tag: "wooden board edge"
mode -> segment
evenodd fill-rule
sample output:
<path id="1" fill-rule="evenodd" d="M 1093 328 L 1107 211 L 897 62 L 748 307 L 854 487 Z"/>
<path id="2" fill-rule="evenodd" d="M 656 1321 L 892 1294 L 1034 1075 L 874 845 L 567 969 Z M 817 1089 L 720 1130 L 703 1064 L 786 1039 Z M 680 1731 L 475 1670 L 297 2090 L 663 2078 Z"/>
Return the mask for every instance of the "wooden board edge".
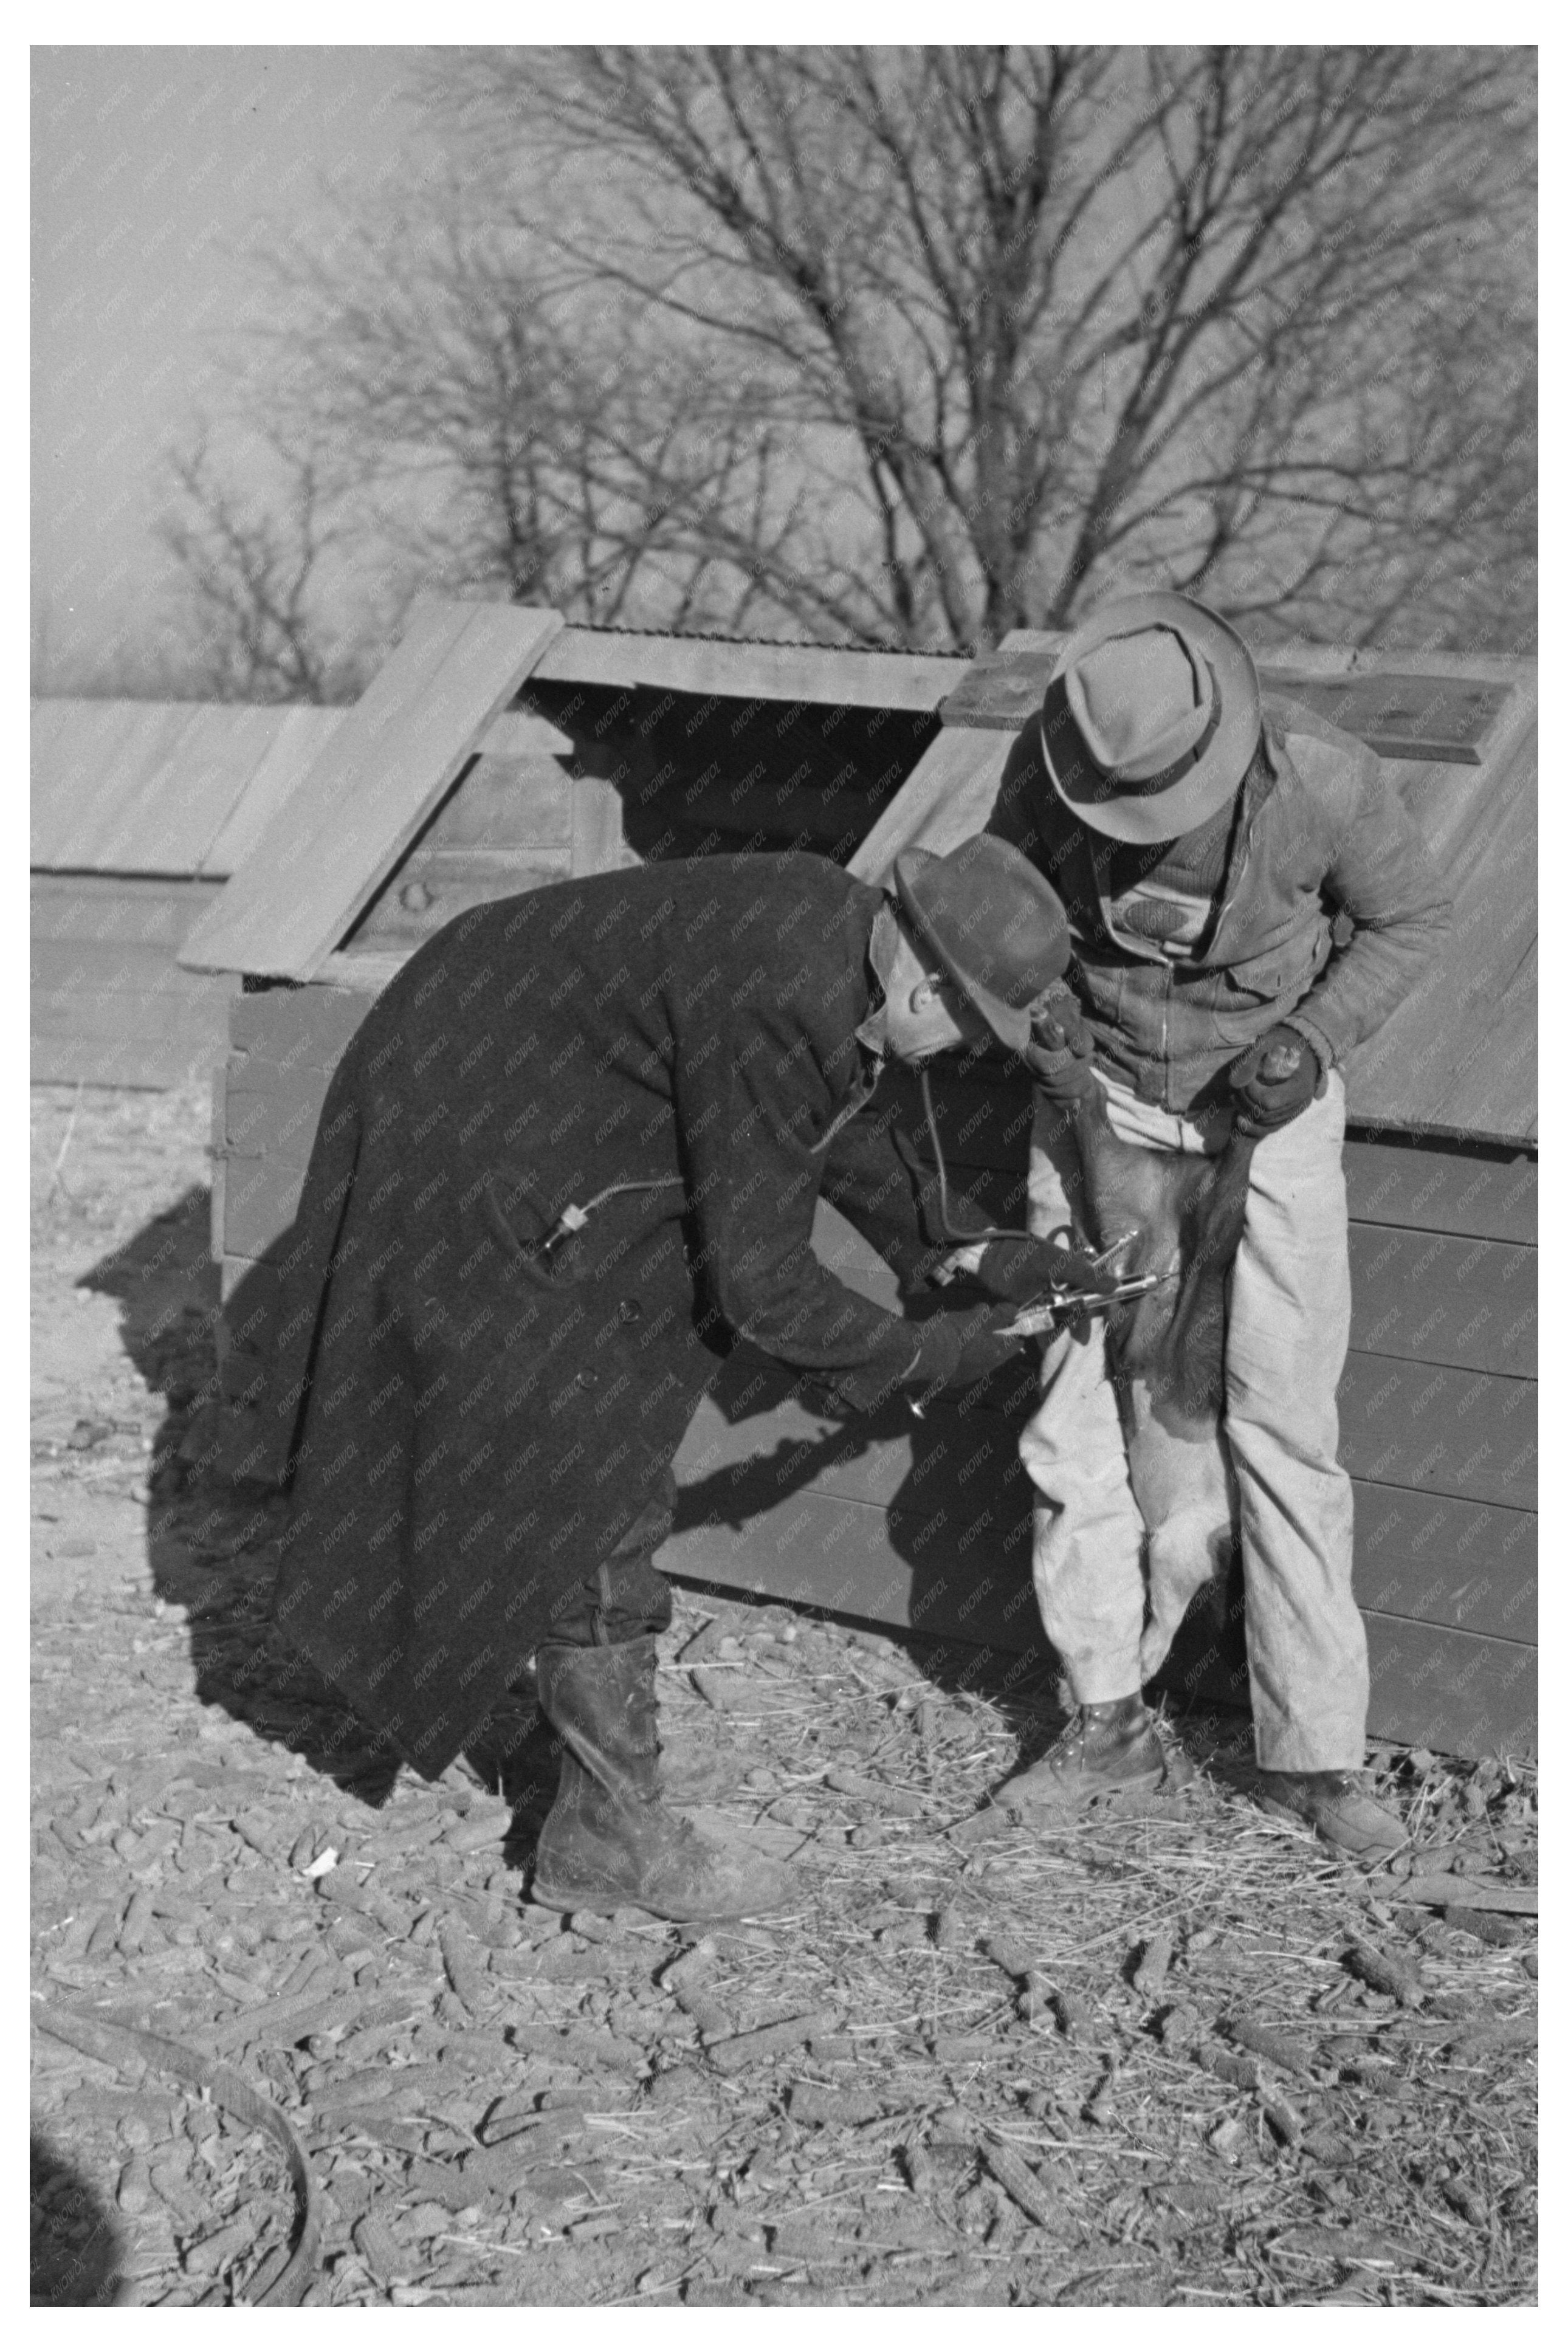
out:
<path id="1" fill-rule="evenodd" d="M 1373 1117 L 1369 1110 L 1358 1108 L 1354 1095 L 1355 1073 L 1347 1070 L 1347 1140 L 1458 1146 L 1475 1145 L 1516 1154 L 1539 1154 L 1539 1112 L 1527 1121 L 1510 1128 L 1465 1128 L 1436 1120 L 1425 1120 L 1415 1115 Z"/>
<path id="2" fill-rule="evenodd" d="M 323 958 L 311 981 L 363 994 L 378 995 L 419 950 L 420 942 L 410 942 L 405 950 L 335 950 Z"/>
<path id="3" fill-rule="evenodd" d="M 414 837 L 437 802 L 564 625 L 559 614 L 546 608 L 421 597 L 412 605 L 405 633 L 346 719 L 347 728 L 361 715 L 373 733 L 386 727 L 385 709 L 401 656 L 406 654 L 407 670 L 397 677 L 396 689 L 424 693 L 460 653 L 478 619 L 502 612 L 533 625 L 505 671 L 505 683 L 486 697 L 479 717 L 426 781 L 416 806 L 404 814 L 355 874 L 353 887 L 334 892 L 331 915 L 298 929 L 314 942 L 308 950 L 281 946 L 269 958 L 254 950 L 246 936 L 257 929 L 257 908 L 250 901 L 298 800 L 303 805 L 325 761 L 344 760 L 343 730 L 334 730 L 301 773 L 293 790 L 277 809 L 213 907 L 204 911 L 177 956 L 186 970 L 243 971 L 301 982 L 312 980 Z M 426 635 L 415 643 L 416 625 L 432 624 L 446 613 L 453 632 L 444 647 Z"/>
<path id="4" fill-rule="evenodd" d="M 567 625 L 540 662 L 534 673 L 544 682 L 665 689 L 740 698 L 933 712 L 970 658 L 965 656 L 641 634 Z"/>
<path id="5" fill-rule="evenodd" d="M 1491 1753 L 1535 1754 L 1538 1736 L 1539 1652 L 1535 1645 L 1363 1610 L 1372 1671 L 1367 1737 L 1373 1742 L 1430 1746 L 1438 1751 L 1473 1759 Z M 1237 1620 L 1218 1628 L 1189 1622 L 1155 1683 L 1181 1706 L 1218 1706 L 1247 1712 L 1250 1682 Z M 1522 1709 L 1509 1702 L 1510 1720 L 1500 1725 L 1492 1712 L 1496 1695 L 1524 1686 Z M 1418 1654 L 1415 1672 L 1399 1668 L 1413 1650 Z M 1194 1657 L 1198 1640 L 1208 1645 Z"/>
<path id="6" fill-rule="evenodd" d="M 279 722 L 241 793 L 204 856 L 199 869 L 201 876 L 221 885 L 238 870 L 282 800 L 286 800 L 340 725 L 349 717 L 353 706 L 292 704 L 279 707 Z M 266 812 L 258 820 L 257 809 Z"/>
<path id="7" fill-rule="evenodd" d="M 989 761 L 995 760 L 997 788 L 1005 761 L 994 751 L 994 730 L 966 726 L 940 731 L 882 811 L 844 869 L 855 879 L 879 884 L 899 852 L 919 839 L 927 822 L 955 792 L 964 792 Z M 973 830 L 980 830 L 990 812 L 989 805 Z"/>
<path id="8" fill-rule="evenodd" d="M 1351 1349 L 1443 1370 L 1531 1381 L 1539 1380 L 1538 1250 L 1526 1244 L 1432 1232 L 1426 1228 L 1352 1218 L 1349 1222 L 1352 1307 Z M 1440 1296 L 1437 1306 L 1424 1283 L 1427 1276 Z M 1463 1290 L 1453 1280 L 1456 1266 L 1464 1277 Z M 1413 1335 L 1404 1328 L 1422 1318 Z M 1445 1283 L 1451 1285 L 1446 1302 L 1441 1296 Z"/>
<path id="9" fill-rule="evenodd" d="M 1482 1147 L 1472 1150 L 1415 1143 L 1384 1134 L 1375 1139 L 1347 1133 L 1343 1151 L 1352 1223 L 1371 1230 L 1399 1226 L 1458 1239 L 1498 1242 L 1513 1247 L 1534 1248 L 1539 1244 L 1539 1156 L 1536 1150 L 1497 1153 Z M 1426 1201 L 1416 1198 L 1424 1174 L 1436 1178 L 1439 1166 L 1454 1171 L 1462 1192 L 1480 1193 L 1481 1206 L 1456 1206 L 1447 1200 L 1447 1183 L 1433 1181 Z M 1378 1193 L 1380 1173 L 1387 1179 L 1389 1212 L 1385 1214 Z M 1412 1182 L 1405 1184 L 1394 1179 L 1394 1170 Z M 1511 1196 L 1503 1205 L 1499 1197 L 1504 1192 Z"/>
<path id="10" fill-rule="evenodd" d="M 409 847 L 430 814 L 552 643 L 563 633 L 564 624 L 560 614 L 545 608 L 510 606 L 506 610 L 531 617 L 534 625 L 532 637 L 511 666 L 508 683 L 489 695 L 483 719 L 468 732 L 460 747 L 447 757 L 436 776 L 427 784 L 417 809 L 408 814 L 361 877 L 356 887 L 324 930 L 317 948 L 300 959 L 287 975 L 306 982 L 314 979 Z M 450 649 L 447 660 L 461 658 L 462 637 Z M 495 608 L 477 603 L 473 608 L 476 617 Z"/>
<path id="11" fill-rule="evenodd" d="M 228 1060 L 226 1056 L 214 1067 L 209 1129 L 208 1160 L 211 1172 L 210 1199 L 209 1255 L 215 1264 L 221 1265 L 224 1252 L 225 1182 L 227 1155 L 226 1141 L 226 1114 Z"/>
<path id="12" fill-rule="evenodd" d="M 570 878 L 577 879 L 617 869 L 622 844 L 623 808 L 619 794 L 612 785 L 595 779 L 584 779 L 572 785 L 569 804 L 570 841 Z"/>

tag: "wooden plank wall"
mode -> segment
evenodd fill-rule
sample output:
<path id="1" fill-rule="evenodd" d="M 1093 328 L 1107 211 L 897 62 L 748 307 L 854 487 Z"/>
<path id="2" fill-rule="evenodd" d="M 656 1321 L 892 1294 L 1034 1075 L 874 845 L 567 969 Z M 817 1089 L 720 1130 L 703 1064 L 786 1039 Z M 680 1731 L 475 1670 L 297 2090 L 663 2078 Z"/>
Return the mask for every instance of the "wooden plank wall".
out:
<path id="1" fill-rule="evenodd" d="M 174 961 L 178 947 L 221 887 L 216 882 L 141 877 L 34 875 L 31 886 L 30 996 L 30 1075 L 33 1082 L 168 1088 L 205 1080 L 227 1052 L 227 1010 L 240 985 L 235 976 L 184 973 Z"/>
<path id="2" fill-rule="evenodd" d="M 574 748 L 570 738 L 536 717 L 508 713 L 494 723 L 474 758 L 344 939 L 341 954 L 356 960 L 407 953 L 466 908 L 513 893 L 638 861 L 624 844 L 621 799 L 608 782 L 574 777 L 567 765 Z M 334 973 L 344 968 L 334 957 Z"/>
<path id="3" fill-rule="evenodd" d="M 1352 1353 L 1342 1394 L 1342 1454 L 1356 1487 L 1357 1580 L 1373 1657 L 1373 1734 L 1468 1755 L 1535 1747 L 1534 1160 L 1377 1139 L 1346 1144 L 1355 1291 Z M 775 1365 L 742 1345 L 695 1419 L 677 1462 L 681 1509 L 660 1563 L 673 1575 L 811 1604 L 1045 1662 L 1028 1570 L 1030 1491 L 1016 1454 L 1035 1385 L 1026 1369 L 918 1422 L 900 1406 L 869 1421 L 837 1426 L 804 1410 Z M 230 1319 L 224 1388 L 231 1410 L 229 1464 L 266 1476 L 280 1463 L 278 1421 L 265 1407 L 273 1247 L 293 1216 L 326 1081 L 372 996 L 320 985 L 246 995 L 234 1003 L 226 1090 L 214 1139 L 226 1162 L 215 1233 Z M 954 1172 L 998 1219 L 1021 1214 L 1028 1118 L 1027 1090 L 995 1071 L 980 1079 L 947 1075 L 937 1094 Z M 1211 1593 L 1195 1605 L 1167 1678 L 1187 1695 L 1244 1706 L 1247 1683 L 1235 1593 Z M 824 1207 L 816 1227 L 819 1253 L 846 1278 L 891 1307 L 898 1303 L 890 1273 L 844 1221 Z M 917 1097 L 907 1086 L 910 1131 L 918 1131 Z"/>
<path id="4" fill-rule="evenodd" d="M 1537 711 L 1534 665 L 1519 664 L 1517 678 L 1490 730 L 1485 764 L 1401 759 L 1387 770 L 1404 803 L 1451 883 L 1454 898 L 1451 932 L 1441 961 L 1376 1034 L 1353 1053 L 1347 1065 L 1348 1108 L 1352 1120 L 1532 1146 L 1537 1139 Z"/>
<path id="5" fill-rule="evenodd" d="M 1373 1657 L 1373 1734 L 1470 1754 L 1535 1747 L 1535 1161 L 1383 1139 L 1346 1144 L 1354 1297 L 1352 1352 L 1341 1392 L 1342 1454 L 1356 1489 L 1356 1579 Z M 1030 1489 L 1015 1454 L 1033 1380 L 995 1381 L 964 1406 L 838 1430 L 784 1399 L 785 1382 L 751 1350 L 739 1350 L 695 1421 L 677 1465 L 684 1493 L 677 1531 L 660 1561 L 675 1574 L 803 1601 L 1044 1659 L 1028 1574 Z M 937 1100 L 954 1170 L 999 1220 L 1021 1218 L 1028 1109 L 1024 1087 L 948 1076 Z M 1246 1705 L 1238 1594 L 1211 1592 L 1195 1604 L 1166 1678 L 1186 1695 Z M 818 1241 L 847 1279 L 888 1301 L 888 1273 L 841 1221 L 823 1212 Z"/>

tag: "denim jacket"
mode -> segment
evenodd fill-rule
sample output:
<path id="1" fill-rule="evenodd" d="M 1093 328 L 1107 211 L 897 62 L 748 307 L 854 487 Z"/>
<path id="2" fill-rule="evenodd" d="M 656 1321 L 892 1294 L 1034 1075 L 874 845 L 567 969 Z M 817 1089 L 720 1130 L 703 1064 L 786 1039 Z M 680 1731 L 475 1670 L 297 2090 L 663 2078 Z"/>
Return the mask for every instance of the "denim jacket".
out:
<path id="1" fill-rule="evenodd" d="M 1221 1072 L 1253 1041 L 1282 1020 L 1308 1038 L 1326 1072 L 1377 1030 L 1430 969 L 1448 926 L 1450 898 L 1435 862 L 1371 750 L 1298 702 L 1266 694 L 1261 745 L 1245 780 L 1217 912 L 1205 951 L 1189 965 L 1174 966 L 1152 945 L 1114 932 L 1082 822 L 1058 795 L 1045 769 L 1038 724 L 1032 719 L 1012 745 L 988 829 L 1017 845 L 1050 879 L 1068 909 L 1074 946 L 1072 978 L 1095 1042 L 1097 1065 L 1166 1111 L 1201 1110 L 1227 1097 Z"/>

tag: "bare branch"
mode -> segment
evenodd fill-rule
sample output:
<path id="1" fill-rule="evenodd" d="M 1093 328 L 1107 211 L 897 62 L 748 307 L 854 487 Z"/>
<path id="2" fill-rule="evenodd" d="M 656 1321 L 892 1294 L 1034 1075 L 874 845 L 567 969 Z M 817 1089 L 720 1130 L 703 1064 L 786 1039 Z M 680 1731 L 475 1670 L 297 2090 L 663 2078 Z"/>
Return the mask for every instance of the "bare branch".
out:
<path id="1" fill-rule="evenodd" d="M 451 49 L 430 61 L 432 106 L 459 143 L 450 187 L 319 258 L 286 257 L 291 338 L 272 352 L 267 412 L 333 462 L 333 499 L 312 509 L 375 559 L 595 618 L 942 647 L 993 644 L 1013 625 L 1066 625 L 1112 582 L 1180 584 L 1285 631 L 1362 641 L 1369 631 L 1518 635 L 1529 625 L 1533 68 L 1526 51 L 1394 47 L 1109 49 L 1105 47 Z M 310 690 L 298 619 L 330 554 L 297 527 L 243 572 L 279 669 Z"/>

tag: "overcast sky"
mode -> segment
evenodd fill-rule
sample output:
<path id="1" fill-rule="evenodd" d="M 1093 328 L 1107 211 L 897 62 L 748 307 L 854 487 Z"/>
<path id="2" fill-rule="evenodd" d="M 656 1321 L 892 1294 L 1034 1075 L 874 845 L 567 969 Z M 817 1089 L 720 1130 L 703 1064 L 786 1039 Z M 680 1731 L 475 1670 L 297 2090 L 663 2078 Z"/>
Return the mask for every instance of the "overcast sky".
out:
<path id="1" fill-rule="evenodd" d="M 139 661 L 153 642 L 168 569 L 153 535 L 160 453 L 198 409 L 222 413 L 227 398 L 229 357 L 262 289 L 246 252 L 272 227 L 324 228 L 331 193 L 357 199 L 405 174 L 419 142 L 415 110 L 402 96 L 412 57 L 405 47 L 45 47 L 33 50 L 33 656 L 57 691 L 87 672 Z"/>

